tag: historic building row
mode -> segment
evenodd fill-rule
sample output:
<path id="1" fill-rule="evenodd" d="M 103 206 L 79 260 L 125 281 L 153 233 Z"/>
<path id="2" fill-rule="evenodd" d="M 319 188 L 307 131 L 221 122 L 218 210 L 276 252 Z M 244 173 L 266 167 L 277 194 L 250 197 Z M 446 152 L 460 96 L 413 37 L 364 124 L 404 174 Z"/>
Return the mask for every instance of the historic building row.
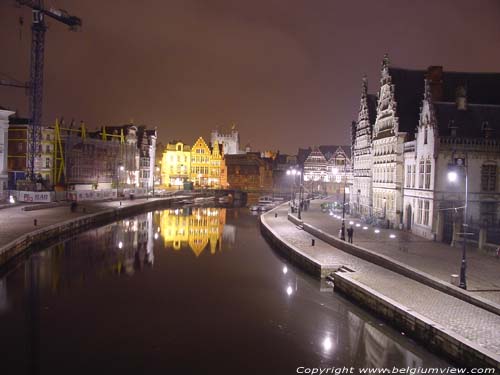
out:
<path id="1" fill-rule="evenodd" d="M 445 72 L 441 66 L 432 66 L 425 70 L 414 70 L 391 67 L 387 54 L 382 61 L 380 85 L 376 96 L 368 94 L 368 82 L 364 77 L 357 120 L 352 126 L 353 190 L 350 197 L 352 214 L 381 220 L 390 226 L 403 228 L 427 238 L 451 242 L 462 219 L 465 199 L 465 175 L 468 179 L 467 217 L 471 232 L 477 238 L 480 226 L 490 228 L 491 238 L 498 235 L 494 229 L 500 227 L 500 185 L 499 181 L 500 147 L 500 73 Z M 448 174 L 451 170 L 458 171 L 458 179 L 449 182 Z"/>
<path id="2" fill-rule="evenodd" d="M 199 137 L 193 146 L 180 142 L 174 142 L 167 144 L 163 153 L 163 157 L 161 163 L 161 182 L 163 186 L 170 187 L 184 188 L 185 183 L 192 182 L 194 186 L 198 187 L 217 188 L 223 188 L 227 186 L 227 170 L 225 162 L 223 147 L 216 141 L 210 146 L 206 143 L 202 137 Z"/>
<path id="3" fill-rule="evenodd" d="M 56 120 L 54 124 L 40 128 L 38 147 L 36 151 L 34 168 L 36 184 L 35 190 L 67 189 L 72 190 L 101 190 L 135 188 L 141 188 L 146 191 L 153 189 L 155 182 L 154 176 L 157 133 L 156 129 L 149 129 L 143 125 L 128 124 L 119 126 L 103 127 L 95 131 L 88 131 L 84 124 L 69 124 Z M 0 121 L 2 128 L 3 139 L 0 139 L 2 158 L 1 189 L 20 190 L 31 190 L 27 174 L 30 142 L 29 120 L 16 117 L 14 112 L 2 110 Z"/>

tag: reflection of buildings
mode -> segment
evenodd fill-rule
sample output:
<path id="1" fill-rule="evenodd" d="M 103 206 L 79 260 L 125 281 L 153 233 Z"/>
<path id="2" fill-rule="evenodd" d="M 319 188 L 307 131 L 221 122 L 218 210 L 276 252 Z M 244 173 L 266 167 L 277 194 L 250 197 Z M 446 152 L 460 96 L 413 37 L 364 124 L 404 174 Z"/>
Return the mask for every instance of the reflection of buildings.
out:
<path id="1" fill-rule="evenodd" d="M 365 367 L 381 368 L 390 366 L 407 367 L 423 367 L 423 360 L 414 353 L 397 343 L 394 339 L 372 325 L 367 323 L 358 316 L 350 311 L 347 314 L 349 333 L 349 345 L 351 349 L 350 357 L 351 359 L 350 363 Z"/>
<path id="2" fill-rule="evenodd" d="M 171 209 L 162 211 L 160 215 L 160 222 L 161 234 L 164 240 L 164 246 L 179 250 L 183 247 L 189 246 L 197 257 L 209 246 L 211 255 L 222 249 L 222 234 L 226 219 L 226 209 L 222 208 L 210 208 L 198 207 L 196 208 L 187 208 Z"/>
<path id="3" fill-rule="evenodd" d="M 153 213 L 149 212 L 133 218 L 115 223 L 80 234 L 77 238 L 66 241 L 36 255 L 39 263 L 38 283 L 41 288 L 49 289 L 55 292 L 74 283 L 82 283 L 89 275 L 122 274 L 131 275 L 147 266 L 152 266 L 154 261 L 153 244 L 154 240 Z"/>

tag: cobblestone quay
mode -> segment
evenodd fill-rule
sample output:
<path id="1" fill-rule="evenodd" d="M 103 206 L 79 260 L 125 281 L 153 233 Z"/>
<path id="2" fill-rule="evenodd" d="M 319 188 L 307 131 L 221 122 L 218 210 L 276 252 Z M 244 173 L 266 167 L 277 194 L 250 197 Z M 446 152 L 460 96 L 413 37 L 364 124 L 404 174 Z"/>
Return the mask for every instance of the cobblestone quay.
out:
<path id="1" fill-rule="evenodd" d="M 466 302 L 402 275 L 347 253 L 306 232 L 295 222 L 288 221 L 288 205 L 285 204 L 261 216 L 261 223 L 264 235 L 273 235 L 292 249 L 297 248 L 320 264 L 337 264 L 339 270 L 333 274 L 335 282 L 335 291 L 342 293 L 373 312 L 384 318 L 391 324 L 423 343 L 436 352 L 460 365 L 471 367 L 494 367 L 500 370 L 500 316 Z M 315 239 L 315 245 L 311 246 L 311 239 Z M 300 266 L 301 262 L 294 262 Z"/>

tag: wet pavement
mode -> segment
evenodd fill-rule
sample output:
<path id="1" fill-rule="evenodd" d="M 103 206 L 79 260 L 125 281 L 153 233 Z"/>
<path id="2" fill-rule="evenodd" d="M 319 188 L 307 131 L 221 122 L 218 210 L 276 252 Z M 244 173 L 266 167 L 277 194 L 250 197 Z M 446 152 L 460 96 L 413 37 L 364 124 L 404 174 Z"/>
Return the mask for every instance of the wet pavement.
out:
<path id="1" fill-rule="evenodd" d="M 362 223 L 359 219 L 347 217 L 345 221 L 347 229 L 352 226 L 354 230 L 353 243 L 360 246 L 384 255 L 436 277 L 446 282 L 450 282 L 452 274 L 460 274 L 462 247 L 452 247 L 444 243 L 428 240 L 405 231 L 381 229 Z M 488 299 L 495 303 L 500 305 L 500 259 L 492 255 L 483 253 L 468 245 L 467 252 L 467 289 L 475 295 Z M 342 221 L 340 217 L 341 211 L 337 217 L 321 212 L 320 206 L 323 200 L 316 200 L 311 203 L 309 210 L 303 212 L 302 217 L 304 221 L 330 234 L 338 235 Z"/>
<path id="2" fill-rule="evenodd" d="M 260 235 L 258 217 L 250 215 L 247 209 L 205 208 L 158 210 L 86 232 L 74 238 L 33 254 L 28 261 L 19 264 L 0 279 L 0 320 L 2 369 L 15 369 L 15 373 L 85 373 L 190 373 L 295 374 L 298 366 L 411 367 L 446 367 L 450 365 L 341 297 L 333 294 L 329 285 L 317 281 L 293 267 L 277 255 Z"/>

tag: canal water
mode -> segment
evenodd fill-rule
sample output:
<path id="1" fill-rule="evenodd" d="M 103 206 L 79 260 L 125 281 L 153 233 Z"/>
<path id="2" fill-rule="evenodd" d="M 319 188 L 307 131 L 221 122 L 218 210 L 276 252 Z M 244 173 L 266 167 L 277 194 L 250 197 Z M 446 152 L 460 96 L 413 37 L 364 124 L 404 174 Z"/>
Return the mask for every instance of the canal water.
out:
<path id="1" fill-rule="evenodd" d="M 450 365 L 333 292 L 330 285 L 317 281 L 289 264 L 276 253 L 260 235 L 258 217 L 250 214 L 247 209 L 192 207 L 150 212 L 89 231 L 43 250 L 34 252 L 30 258 L 12 269 L 0 279 L 0 353 L 2 373 L 83 374 L 117 373 L 200 374 L 295 374 L 298 367 L 446 367 Z"/>

